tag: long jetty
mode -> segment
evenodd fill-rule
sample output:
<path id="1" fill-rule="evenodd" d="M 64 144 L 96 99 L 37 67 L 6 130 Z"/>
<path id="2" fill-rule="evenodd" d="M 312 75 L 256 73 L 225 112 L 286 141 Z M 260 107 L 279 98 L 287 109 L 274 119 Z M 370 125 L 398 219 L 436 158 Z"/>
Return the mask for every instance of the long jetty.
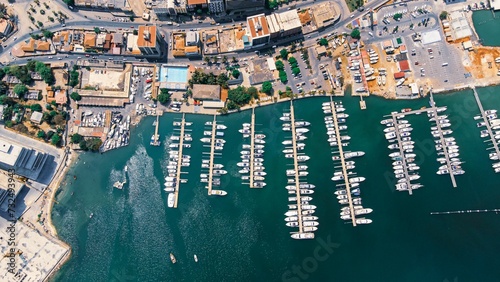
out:
<path id="1" fill-rule="evenodd" d="M 482 210 L 464 210 L 454 211 L 436 212 L 430 212 L 431 215 L 440 215 L 457 214 L 461 214 L 480 213 L 490 213 L 488 212 L 500 213 L 500 209 L 486 209 Z"/>
<path id="2" fill-rule="evenodd" d="M 293 101 L 290 101 L 290 117 L 292 137 L 293 157 L 294 162 L 295 178 L 296 193 L 297 203 L 297 209 L 298 215 L 297 215 L 299 227 L 299 233 L 303 233 L 302 210 L 301 202 L 300 185 L 299 172 L 298 168 L 297 151 L 297 146 L 295 122 L 294 109 L 293 105 Z"/>
<path id="3" fill-rule="evenodd" d="M 351 194 L 350 189 L 350 185 L 349 178 L 345 161 L 344 153 L 342 143 L 337 116 L 336 107 L 333 101 L 333 97 L 330 97 L 330 103 L 332 110 L 332 115 L 334 123 L 335 129 L 338 148 L 339 150 L 340 158 L 345 185 L 346 190 L 348 199 L 350 214 L 353 226 L 357 226 L 355 216 L 353 203 Z"/>
<path id="4" fill-rule="evenodd" d="M 432 107 L 432 112 L 434 113 L 433 117 L 434 116 L 437 128 L 439 133 L 439 137 L 443 151 L 446 161 L 446 163 L 449 173 L 452 184 L 452 185 L 455 189 L 457 186 L 455 176 L 452 169 L 451 162 L 448 151 L 447 150 L 446 142 L 445 142 L 442 128 L 440 122 L 438 118 L 438 112 L 434 102 L 432 92 L 430 94 L 430 99 Z"/>
<path id="5" fill-rule="evenodd" d="M 402 143 L 400 132 L 398 126 L 399 125 L 397 121 L 398 121 L 396 114 L 392 114 L 393 124 L 395 131 L 399 149 L 402 163 L 403 170 L 409 194 L 410 195 L 412 195 L 412 191 L 409 174 L 405 154 Z"/>
<path id="6" fill-rule="evenodd" d="M 182 117 L 180 131 L 178 154 L 177 166 L 176 175 L 176 180 L 175 195 L 174 208 L 177 208 L 178 202 L 180 183 L 181 170 L 183 158 L 182 156 L 184 139 L 185 123 L 185 114 L 183 114 Z"/>
<path id="7" fill-rule="evenodd" d="M 214 155 L 216 135 L 216 126 L 217 128 L 216 119 L 216 115 L 214 115 L 214 118 L 212 124 L 212 130 L 211 139 L 210 152 L 209 165 L 208 186 L 207 185 L 208 191 L 208 195 L 212 195 L 213 179 L 213 175 Z"/>
<path id="8" fill-rule="evenodd" d="M 493 147 L 498 157 L 500 158 L 500 152 L 497 141 L 494 134 L 493 133 L 491 126 L 483 108 L 482 104 L 480 100 L 477 92 L 475 88 L 476 87 L 472 87 L 475 99 L 480 110 L 482 118 L 483 118 L 485 124 L 488 131 L 489 136 L 490 136 Z"/>
<path id="9" fill-rule="evenodd" d="M 249 184 L 250 188 L 256 188 L 254 185 L 254 168 L 255 150 L 255 108 L 252 108 L 251 121 L 250 143 L 250 172 L 249 179 L 250 183 Z"/>
<path id="10" fill-rule="evenodd" d="M 159 135 L 158 130 L 159 132 L 159 113 L 158 115 L 157 113 L 156 118 L 155 133 L 154 133 L 152 145 L 154 146 L 158 146 L 160 145 L 159 140 Z"/>

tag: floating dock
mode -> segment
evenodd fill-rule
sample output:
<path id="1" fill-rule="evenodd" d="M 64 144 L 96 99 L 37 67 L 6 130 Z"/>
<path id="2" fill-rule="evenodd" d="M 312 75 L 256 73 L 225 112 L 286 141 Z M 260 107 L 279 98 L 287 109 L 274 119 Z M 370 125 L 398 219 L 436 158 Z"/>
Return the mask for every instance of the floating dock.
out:
<path id="1" fill-rule="evenodd" d="M 332 114 L 334 125 L 336 136 L 339 152 L 340 159 L 342 168 L 342 172 L 344 177 L 344 181 L 347 194 L 350 213 L 351 218 L 353 226 L 356 226 L 356 215 L 355 215 L 353 202 L 350 189 L 350 184 L 349 177 L 346 166 L 344 154 L 341 137 L 338 120 L 337 118 L 336 107 L 333 101 L 332 97 L 330 97 L 330 105 L 332 110 Z"/>
<path id="2" fill-rule="evenodd" d="M 184 143 L 185 121 L 185 114 L 183 114 L 182 117 L 180 128 L 180 134 L 179 141 L 177 166 L 176 177 L 176 183 L 175 192 L 174 190 L 175 195 L 174 208 L 177 208 L 178 203 L 179 191 L 181 180 L 180 181 L 181 174 L 181 170 L 183 159 L 183 149 Z"/>
<path id="3" fill-rule="evenodd" d="M 401 138 L 401 132 L 399 131 L 397 115 L 393 113 L 394 114 L 391 114 L 393 122 L 393 126 L 395 127 L 395 131 L 398 145 L 402 163 L 404 174 L 406 181 L 409 194 L 412 195 L 412 191 L 411 182 L 408 169 L 407 162 L 404 151 Z"/>
<path id="4" fill-rule="evenodd" d="M 500 151 L 498 145 L 498 143 L 496 139 L 492 129 L 490 123 L 484 110 L 475 87 L 472 87 L 472 88 L 476 102 L 478 106 L 482 117 L 489 134 L 493 147 L 499 159 L 500 159 Z"/>
<path id="5" fill-rule="evenodd" d="M 150 145 L 155 146 L 160 146 L 161 143 L 159 139 L 160 139 L 158 131 L 159 129 L 159 115 L 156 115 L 156 119 L 155 132 L 150 143 Z"/>
<path id="6" fill-rule="evenodd" d="M 251 126 L 250 131 L 251 129 L 250 136 L 250 169 L 249 182 L 250 180 L 249 187 L 252 188 L 262 188 L 260 187 L 255 187 L 254 184 L 254 170 L 255 162 L 254 164 L 255 156 L 255 108 L 252 108 L 251 121 Z"/>
<path id="7" fill-rule="evenodd" d="M 290 101 L 290 118 L 292 137 L 292 143 L 293 155 L 295 174 L 294 176 L 295 180 L 296 192 L 297 202 L 297 206 L 298 216 L 297 214 L 298 221 L 299 233 L 303 233 L 302 210 L 301 203 L 300 184 L 298 164 L 297 157 L 297 145 L 296 132 L 295 121 L 293 101 Z"/>
<path id="8" fill-rule="evenodd" d="M 208 187 L 208 195 L 212 195 L 213 181 L 213 172 L 214 160 L 215 150 L 216 130 L 217 125 L 216 120 L 216 115 L 214 115 L 214 118 L 212 124 L 212 128 L 211 139 L 210 148 L 209 165 L 208 184 L 207 189 Z"/>

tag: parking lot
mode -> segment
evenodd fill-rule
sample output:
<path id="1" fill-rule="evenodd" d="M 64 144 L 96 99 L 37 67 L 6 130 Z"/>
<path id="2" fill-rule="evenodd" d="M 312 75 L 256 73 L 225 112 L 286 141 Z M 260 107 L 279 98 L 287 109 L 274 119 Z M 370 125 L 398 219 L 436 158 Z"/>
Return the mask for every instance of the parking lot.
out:
<path id="1" fill-rule="evenodd" d="M 411 63 L 415 79 L 429 84 L 435 89 L 450 89 L 461 84 L 466 84 L 472 80 L 466 76 L 467 71 L 464 68 L 461 59 L 461 54 L 454 46 L 450 45 L 443 41 L 425 45 L 420 42 L 413 42 L 409 36 L 404 40 L 407 44 L 408 52 L 408 56 Z M 411 51 L 415 49 L 415 53 Z"/>
<path id="2" fill-rule="evenodd" d="M 284 62 L 287 75 L 289 81 L 287 85 L 291 88 L 294 94 L 307 93 L 314 90 L 319 91 L 321 90 L 330 91 L 330 87 L 328 80 L 324 80 L 324 78 L 321 74 L 325 65 L 332 60 L 324 57 L 319 62 L 316 57 L 316 56 L 312 50 L 309 47 L 307 54 L 311 68 L 309 69 L 306 63 L 307 56 L 302 55 L 301 51 L 296 52 L 292 55 L 297 59 L 297 64 L 301 71 L 300 75 L 294 76 L 290 65 L 288 62 Z"/>

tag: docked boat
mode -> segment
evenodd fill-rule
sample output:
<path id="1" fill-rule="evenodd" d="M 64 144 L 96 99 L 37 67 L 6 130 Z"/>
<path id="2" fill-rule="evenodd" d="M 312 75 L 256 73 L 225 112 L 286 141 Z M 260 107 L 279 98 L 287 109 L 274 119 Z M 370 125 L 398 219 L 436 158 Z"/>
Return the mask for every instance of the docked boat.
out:
<path id="1" fill-rule="evenodd" d="M 223 190 L 212 190 L 211 193 L 211 195 L 222 196 L 228 195 L 227 194 L 227 192 Z"/>
<path id="2" fill-rule="evenodd" d="M 168 194 L 167 203 L 169 208 L 172 208 L 174 206 L 175 200 L 175 195 L 174 193 L 170 193 Z M 173 256 L 171 253 L 171 257 Z M 173 263 L 175 263 L 174 260 Z M 174 259 L 175 261 L 175 258 Z"/>
<path id="3" fill-rule="evenodd" d="M 296 239 L 314 239 L 314 233 L 295 233 L 291 235 L 291 238 Z"/>

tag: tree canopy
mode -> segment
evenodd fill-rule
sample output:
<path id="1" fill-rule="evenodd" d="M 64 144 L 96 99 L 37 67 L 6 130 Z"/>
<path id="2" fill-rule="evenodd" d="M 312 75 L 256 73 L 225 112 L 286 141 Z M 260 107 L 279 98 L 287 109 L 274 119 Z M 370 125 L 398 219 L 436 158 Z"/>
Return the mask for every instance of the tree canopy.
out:
<path id="1" fill-rule="evenodd" d="M 234 89 L 230 89 L 228 92 L 228 99 L 234 103 L 235 104 L 236 104 L 236 108 L 242 106 L 246 104 L 252 99 L 252 95 L 249 93 L 247 88 L 243 86 L 238 86 L 238 87 Z M 234 109 L 235 107 L 230 107 L 229 103 L 228 106 L 229 109 Z"/>
<path id="2" fill-rule="evenodd" d="M 262 88 L 261 91 L 267 94 L 271 94 L 272 90 L 273 90 L 272 83 L 268 81 L 267 81 L 262 84 Z"/>
<path id="3" fill-rule="evenodd" d="M 166 104 L 170 100 L 170 96 L 172 96 L 168 93 L 168 89 L 164 88 L 161 88 L 160 91 L 160 93 L 157 98 L 160 103 L 162 104 Z"/>
<path id="4" fill-rule="evenodd" d="M 318 43 L 320 44 L 318 45 L 324 46 L 328 46 L 328 40 L 324 38 L 321 38 Z"/>
<path id="5" fill-rule="evenodd" d="M 279 60 L 278 59 L 275 63 L 277 70 L 281 71 L 282 70 L 284 69 L 284 65 L 283 61 Z"/>
<path id="6" fill-rule="evenodd" d="M 69 95 L 71 96 L 69 97 L 75 101 L 80 101 L 81 99 L 81 95 L 78 95 L 80 94 L 76 92 L 73 92 Z"/>
<path id="7" fill-rule="evenodd" d="M 351 34 L 350 34 L 352 38 L 359 39 L 360 39 L 360 33 L 359 29 L 355 28 L 357 29 L 352 30 Z"/>
<path id="8" fill-rule="evenodd" d="M 287 49 L 283 48 L 285 49 L 281 49 L 280 52 L 281 57 L 286 60 L 288 55 L 288 53 Z"/>
<path id="9" fill-rule="evenodd" d="M 19 98 L 23 98 L 24 94 L 25 94 L 29 91 L 28 90 L 27 86 L 21 83 L 22 84 L 17 84 L 13 89 L 13 91 L 17 96 L 18 94 Z"/>
<path id="10" fill-rule="evenodd" d="M 83 136 L 77 133 L 76 133 L 70 136 L 70 142 L 74 144 L 78 144 L 83 140 Z"/>

